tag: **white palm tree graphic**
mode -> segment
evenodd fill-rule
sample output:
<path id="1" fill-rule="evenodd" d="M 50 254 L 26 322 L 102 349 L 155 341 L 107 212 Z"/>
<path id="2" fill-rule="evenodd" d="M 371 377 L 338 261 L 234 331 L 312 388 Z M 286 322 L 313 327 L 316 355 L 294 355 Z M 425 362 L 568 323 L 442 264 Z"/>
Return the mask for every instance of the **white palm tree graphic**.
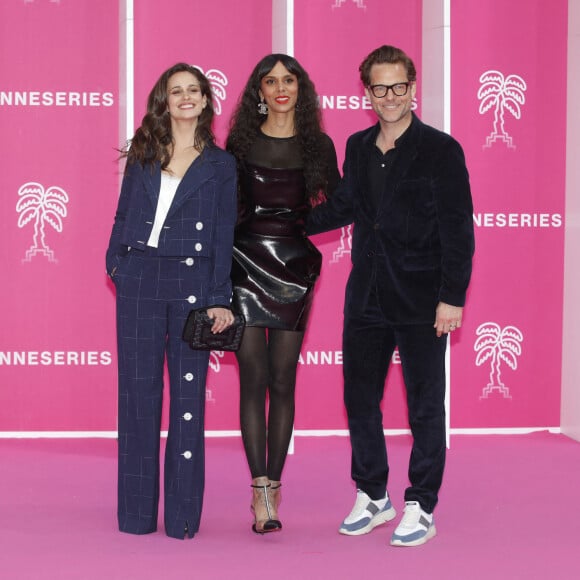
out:
<path id="1" fill-rule="evenodd" d="M 343 4 L 345 4 L 346 0 L 335 0 L 334 4 L 332 5 L 332 9 L 342 7 Z M 357 6 L 359 8 L 365 9 L 366 11 L 366 6 L 364 0 L 352 0 Z"/>
<path id="2" fill-rule="evenodd" d="M 210 69 L 204 73 L 203 69 L 197 65 L 193 65 L 205 75 L 210 84 L 214 98 L 214 110 L 217 116 L 222 114 L 222 103 L 226 98 L 226 90 L 225 88 L 228 84 L 228 80 L 224 73 L 217 69 Z"/>
<path id="3" fill-rule="evenodd" d="M 506 398 L 510 398 L 509 389 L 501 381 L 501 362 L 503 361 L 514 371 L 517 367 L 517 357 L 521 355 L 521 343 L 523 339 L 523 335 L 519 329 L 513 326 L 507 326 L 502 329 L 497 323 L 487 322 L 480 325 L 476 331 L 477 339 L 473 348 L 477 354 L 476 365 L 480 366 L 491 358 L 491 369 L 489 377 L 489 381 L 480 398 L 487 398 L 494 391 L 498 391 Z"/>
<path id="4" fill-rule="evenodd" d="M 21 186 L 18 191 L 19 199 L 16 206 L 16 210 L 19 215 L 17 227 L 22 228 L 34 220 L 33 244 L 27 252 L 24 261 L 30 261 L 36 254 L 41 254 L 47 257 L 51 262 L 55 262 L 53 251 L 46 245 L 45 234 L 45 224 L 52 226 L 59 234 L 63 230 L 63 220 L 67 214 L 67 204 L 69 200 L 68 194 L 60 187 L 52 186 L 45 190 L 41 184 L 34 182 L 28 182 Z"/>
<path id="5" fill-rule="evenodd" d="M 209 367 L 215 372 L 219 373 L 221 369 L 221 363 L 220 359 L 222 359 L 225 355 L 224 351 L 210 351 Z"/>
<path id="6" fill-rule="evenodd" d="M 339 245 L 333 253 L 330 263 L 336 263 L 345 255 L 350 255 L 352 246 L 352 223 L 351 225 L 345 226 L 341 228 L 341 235 Z"/>
<path id="7" fill-rule="evenodd" d="M 521 106 L 525 104 L 524 93 L 528 88 L 522 77 L 513 74 L 506 77 L 500 72 L 495 70 L 488 70 L 481 75 L 479 80 L 481 84 L 477 95 L 480 102 L 479 113 L 483 115 L 490 109 L 494 108 L 493 132 L 486 138 L 486 147 L 491 147 L 492 143 L 498 140 L 505 142 L 511 148 L 515 148 L 512 143 L 512 139 L 506 131 L 504 126 L 505 122 L 505 110 L 509 111 L 517 120 L 521 118 Z"/>
<path id="8" fill-rule="evenodd" d="M 224 357 L 225 353 L 224 351 L 210 351 L 209 368 L 215 373 L 219 373 L 221 369 L 221 359 Z M 215 403 L 216 401 L 213 390 L 206 383 L 206 398 L 205 396 L 206 403 Z"/>

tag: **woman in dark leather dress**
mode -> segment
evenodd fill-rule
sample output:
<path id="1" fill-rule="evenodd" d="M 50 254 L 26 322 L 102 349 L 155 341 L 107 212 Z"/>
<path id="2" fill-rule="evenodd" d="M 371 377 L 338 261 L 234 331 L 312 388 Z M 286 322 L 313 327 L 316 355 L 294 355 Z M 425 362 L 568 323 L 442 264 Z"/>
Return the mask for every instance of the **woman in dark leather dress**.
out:
<path id="1" fill-rule="evenodd" d="M 232 274 L 234 308 L 245 315 L 247 324 L 241 347 L 237 354 L 240 376 L 240 411 L 242 438 L 252 478 L 252 509 L 255 518 L 252 528 L 257 534 L 280 530 L 282 526 L 278 517 L 281 478 L 294 423 L 296 369 L 313 296 L 314 285 L 321 269 L 321 255 L 304 233 L 304 219 L 310 208 L 332 191 L 340 177 L 333 142 L 321 130 L 321 117 L 314 86 L 307 73 L 295 59 L 282 53 L 265 56 L 255 67 L 242 94 L 232 121 L 226 147 L 238 161 L 240 213 L 235 235 Z"/>

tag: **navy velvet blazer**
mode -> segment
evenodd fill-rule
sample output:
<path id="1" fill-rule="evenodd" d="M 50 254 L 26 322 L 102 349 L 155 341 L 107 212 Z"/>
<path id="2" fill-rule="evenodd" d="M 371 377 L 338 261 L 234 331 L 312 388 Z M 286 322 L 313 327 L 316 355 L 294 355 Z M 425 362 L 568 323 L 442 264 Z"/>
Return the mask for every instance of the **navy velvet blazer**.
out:
<path id="1" fill-rule="evenodd" d="M 474 247 L 473 210 L 468 174 L 461 146 L 452 137 L 425 124 L 414 115 L 404 138 L 397 142 L 398 155 L 390 172 L 385 193 L 377 209 L 369 196 L 368 161 L 379 131 L 379 124 L 353 135 L 348 139 L 342 181 L 327 202 L 314 208 L 308 217 L 307 233 L 314 234 L 353 223 L 352 268 L 346 288 L 345 315 L 355 316 L 364 310 L 371 288 L 371 281 L 375 280 L 381 307 L 390 322 L 396 324 L 434 323 L 436 305 L 439 301 L 463 307 L 471 274 Z"/>
<path id="2" fill-rule="evenodd" d="M 161 232 L 158 245 L 158 256 L 205 258 L 211 260 L 212 266 L 205 303 L 198 306 L 219 305 L 230 306 L 231 286 L 230 276 L 233 242 L 233 232 L 237 214 L 237 177 L 235 160 L 232 155 L 215 146 L 208 146 L 187 170 L 178 187 Z M 144 251 L 154 222 L 161 181 L 160 163 L 144 167 L 134 162 L 126 168 L 106 258 L 107 273 L 111 273 L 129 251 Z"/>

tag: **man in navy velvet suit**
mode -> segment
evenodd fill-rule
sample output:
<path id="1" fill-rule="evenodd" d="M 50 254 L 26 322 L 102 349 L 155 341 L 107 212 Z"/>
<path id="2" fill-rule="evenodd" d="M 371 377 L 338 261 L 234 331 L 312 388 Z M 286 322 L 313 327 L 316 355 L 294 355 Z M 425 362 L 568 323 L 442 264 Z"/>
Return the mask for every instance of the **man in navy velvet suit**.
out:
<path id="1" fill-rule="evenodd" d="M 313 209 L 308 222 L 309 235 L 353 223 L 352 266 L 345 295 L 343 343 L 344 399 L 347 413 L 352 450 L 351 475 L 358 489 L 355 505 L 340 527 L 340 534 L 362 535 L 397 516 L 386 491 L 389 468 L 380 407 L 389 363 L 396 346 L 399 350 L 407 396 L 409 422 L 413 437 L 403 518 L 390 539 L 393 546 L 417 546 L 436 536 L 433 514 L 443 476 L 446 448 L 444 399 L 446 334 L 460 328 L 474 250 L 473 213 L 468 174 L 462 148 L 453 138 L 421 122 L 411 109 L 416 90 L 416 69 L 411 59 L 397 47 L 383 46 L 370 53 L 360 66 L 360 76 L 379 123 L 350 137 L 347 143 L 343 180 L 328 202 Z"/>

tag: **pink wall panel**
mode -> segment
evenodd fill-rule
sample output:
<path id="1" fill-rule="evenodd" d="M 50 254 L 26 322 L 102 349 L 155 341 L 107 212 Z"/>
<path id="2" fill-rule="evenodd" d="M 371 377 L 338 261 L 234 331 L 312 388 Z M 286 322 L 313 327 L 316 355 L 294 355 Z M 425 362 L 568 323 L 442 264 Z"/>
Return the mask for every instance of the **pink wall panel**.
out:
<path id="1" fill-rule="evenodd" d="M 271 52 L 272 40 L 272 19 L 271 2 L 262 0 L 246 0 L 239 2 L 228 0 L 214 0 L 210 2 L 174 0 L 143 0 L 135 3 L 135 121 L 138 125 L 144 113 L 147 95 L 161 73 L 177 62 L 184 61 L 199 67 L 212 79 L 221 96 L 216 98 L 217 103 L 215 129 L 219 144 L 223 145 L 230 117 L 241 91 L 255 64 L 265 55 Z"/>
<path id="2" fill-rule="evenodd" d="M 147 95 L 161 73 L 176 62 L 185 61 L 202 69 L 215 84 L 220 96 L 216 96 L 216 115 L 214 127 L 218 144 L 224 145 L 229 121 L 239 96 L 255 64 L 265 55 L 271 52 L 272 40 L 272 20 L 271 3 L 260 0 L 247 0 L 240 2 L 221 0 L 184 2 L 180 0 L 165 0 L 164 2 L 148 1 L 135 3 L 135 123 L 139 123 L 144 113 Z M 210 430 L 239 430 L 238 410 L 239 392 L 235 355 L 212 352 L 207 387 L 206 428 Z M 167 427 L 168 404 L 164 408 L 163 427 Z"/>
<path id="3" fill-rule="evenodd" d="M 116 155 L 118 124 L 118 1 L 86 2 L 31 0 L 1 2 L 0 122 L 2 129 L 0 190 L 3 196 L 0 229 L 0 261 L 3 271 L 0 298 L 3 308 L 0 336 L 0 431 L 23 430 L 98 430 L 115 428 L 116 398 L 112 379 L 114 370 L 113 302 L 104 271 L 104 255 L 117 188 Z"/>
<path id="4" fill-rule="evenodd" d="M 113 291 L 104 273 L 104 255 L 117 201 L 122 164 L 117 163 L 119 137 L 119 0 L 15 0 L 1 3 L 0 124 L 2 131 L 0 258 L 4 274 L 0 295 L 4 307 L 0 337 L 0 431 L 112 431 L 116 425 L 116 365 Z M 462 330 L 452 338 L 452 428 L 559 426 L 564 214 L 567 2 L 534 0 L 452 0 L 452 133 L 464 146 L 471 176 L 475 208 L 477 248 L 473 280 Z M 140 122 L 149 90 L 162 71 L 181 59 L 197 65 L 213 78 L 221 93 L 215 131 L 222 145 L 234 106 L 253 65 L 271 50 L 271 3 L 263 0 L 163 1 L 135 1 L 135 121 Z M 369 51 L 384 43 L 401 46 L 414 58 L 419 76 L 417 111 L 421 112 L 421 0 L 397 3 L 380 0 L 295 0 L 295 54 L 312 76 L 321 99 L 325 125 L 342 162 L 347 136 L 375 122 L 358 77 L 358 66 Z M 325 259 L 298 372 L 296 428 L 301 429 L 346 429 L 342 398 L 341 332 L 344 285 L 350 269 L 348 229 L 314 237 Z M 207 388 L 207 430 L 238 429 L 238 380 L 234 355 L 212 353 Z M 386 428 L 407 428 L 401 369 L 395 360 L 388 381 L 384 407 Z"/>
<path id="5" fill-rule="evenodd" d="M 326 131 L 333 139 L 341 165 L 348 136 L 375 123 L 376 116 L 370 107 L 359 78 L 358 66 L 370 51 L 384 44 L 392 44 L 403 48 L 414 60 L 420 76 L 421 60 L 421 0 L 402 3 L 388 3 L 378 0 L 353 1 L 319 0 L 297 0 L 295 4 L 295 55 L 312 77 L 320 97 Z M 350 230 L 344 229 L 316 236 L 312 239 L 324 254 L 323 271 L 317 290 L 311 324 L 303 350 L 303 356 L 320 360 L 322 353 L 336 353 L 331 363 L 303 365 L 300 370 L 298 386 L 298 405 L 296 423 L 299 428 L 346 429 L 342 400 L 341 334 L 343 318 L 342 314 L 345 283 L 350 269 Z M 400 365 L 396 362 L 390 370 L 385 397 L 384 411 L 386 428 L 407 428 L 404 394 Z M 421 87 L 419 82 L 418 95 L 420 100 Z"/>
<path id="6" fill-rule="evenodd" d="M 476 219 L 476 255 L 474 275 L 463 329 L 453 342 L 452 427 L 559 426 L 565 174 L 567 1 L 559 0 L 551 2 L 520 0 L 514 2 L 465 0 L 452 2 L 452 132 L 464 146 L 471 175 Z"/>

